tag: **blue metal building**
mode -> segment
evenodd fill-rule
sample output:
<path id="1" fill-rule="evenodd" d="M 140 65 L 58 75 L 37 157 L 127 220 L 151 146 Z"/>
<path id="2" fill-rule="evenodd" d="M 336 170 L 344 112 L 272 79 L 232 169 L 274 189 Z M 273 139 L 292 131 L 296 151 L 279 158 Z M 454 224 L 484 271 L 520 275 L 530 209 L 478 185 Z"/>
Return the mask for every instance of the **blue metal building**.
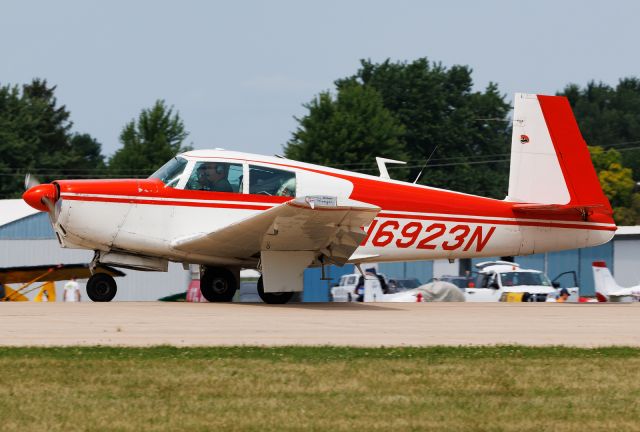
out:
<path id="1" fill-rule="evenodd" d="M 515 261 L 523 267 L 544 271 L 552 279 L 565 272 L 575 272 L 581 295 L 590 296 L 595 295 L 592 271 L 592 261 L 605 261 L 621 286 L 637 284 L 640 279 L 640 270 L 637 266 L 640 261 L 640 226 L 636 227 L 621 227 L 612 241 L 606 244 L 595 247 L 515 257 Z M 352 264 L 340 268 L 332 266 L 327 268 L 326 275 L 332 280 L 321 280 L 321 269 L 306 269 L 304 277 L 305 282 L 303 300 L 318 302 L 330 301 L 330 288 L 337 283 L 341 275 L 357 272 Z M 377 264 L 379 272 L 390 278 L 417 278 L 424 283 L 443 275 L 435 270 L 434 261 L 418 261 L 414 262 L 382 263 Z M 462 274 L 465 267 L 474 270 L 476 263 L 501 259 L 499 257 L 480 258 L 454 263 L 455 274 Z M 557 280 L 563 287 L 574 286 L 573 275 L 566 274 Z"/>

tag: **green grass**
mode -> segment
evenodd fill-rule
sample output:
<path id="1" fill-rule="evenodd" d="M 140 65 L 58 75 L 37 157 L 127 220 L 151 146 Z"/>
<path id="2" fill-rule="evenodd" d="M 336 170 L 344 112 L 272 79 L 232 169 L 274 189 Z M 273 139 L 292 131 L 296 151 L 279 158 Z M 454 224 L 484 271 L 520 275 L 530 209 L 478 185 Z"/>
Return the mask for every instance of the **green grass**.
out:
<path id="1" fill-rule="evenodd" d="M 601 348 L 597 349 L 501 347 L 365 348 L 324 347 L 251 347 L 179 348 L 162 346 L 150 348 L 71 347 L 67 348 L 0 348 L 0 431 L 36 431 L 104 430 L 123 431 L 158 430 L 248 430 L 252 431 L 289 430 L 448 430 L 525 431 L 640 430 L 640 348 Z"/>

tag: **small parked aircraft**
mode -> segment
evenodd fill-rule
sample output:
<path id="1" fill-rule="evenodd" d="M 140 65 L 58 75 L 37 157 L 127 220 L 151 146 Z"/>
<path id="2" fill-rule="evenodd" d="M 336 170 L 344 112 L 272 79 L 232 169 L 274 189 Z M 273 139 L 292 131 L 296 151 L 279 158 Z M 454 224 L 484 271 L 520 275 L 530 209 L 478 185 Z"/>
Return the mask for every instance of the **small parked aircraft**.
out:
<path id="1" fill-rule="evenodd" d="M 640 285 L 625 288 L 618 285 L 606 265 L 605 261 L 594 261 L 592 265 L 596 295 L 599 302 L 603 302 L 640 301 Z"/>
<path id="2" fill-rule="evenodd" d="M 197 150 L 178 155 L 145 180 L 62 180 L 30 187 L 22 197 L 34 208 L 48 212 L 61 247 L 95 250 L 93 265 L 100 263 L 134 269 L 166 271 L 169 261 L 201 265 L 201 292 L 208 301 L 230 301 L 238 287 L 240 268 L 260 269 L 262 276 L 258 282 L 259 295 L 268 303 L 286 303 L 295 291 L 302 291 L 303 270 L 310 266 L 357 264 L 375 262 L 521 255 L 598 245 L 610 241 L 616 229 L 610 205 L 601 188 L 585 144 L 566 98 L 516 93 L 508 195 L 503 201 L 419 185 L 390 179 L 386 164 L 394 161 L 378 157 L 379 177 L 324 167 L 282 158 L 219 150 Z M 110 301 L 116 293 L 116 283 L 112 280 L 108 292 L 88 293 L 95 301 Z"/>
<path id="3" fill-rule="evenodd" d="M 105 265 L 100 264 L 92 268 L 89 264 L 65 264 L 28 266 L 0 268 L 0 301 L 28 301 L 26 294 L 39 289 L 36 299 L 41 298 L 43 291 L 48 290 L 48 301 L 55 301 L 55 281 L 68 280 L 72 278 L 83 279 L 90 279 L 87 283 L 87 292 L 100 293 L 110 290 L 110 281 L 115 277 L 125 276 L 123 272 Z M 9 284 L 21 284 L 16 288 L 8 287 Z M 32 286 L 38 283 L 44 283 L 41 285 Z"/>

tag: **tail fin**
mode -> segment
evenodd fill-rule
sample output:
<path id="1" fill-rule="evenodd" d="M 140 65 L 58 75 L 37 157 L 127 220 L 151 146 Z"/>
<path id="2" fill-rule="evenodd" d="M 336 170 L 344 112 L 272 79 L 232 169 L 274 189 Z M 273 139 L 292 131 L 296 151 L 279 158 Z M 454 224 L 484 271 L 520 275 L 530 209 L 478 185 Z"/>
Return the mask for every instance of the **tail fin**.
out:
<path id="1" fill-rule="evenodd" d="M 599 212 L 611 214 L 612 210 L 608 200 L 603 192 L 591 160 L 589 152 L 578 126 L 568 101 L 565 97 L 534 95 L 517 93 L 515 96 L 509 184 L 508 196 L 506 200 L 515 202 L 545 204 L 567 205 L 572 207 L 597 208 Z"/>
<path id="2" fill-rule="evenodd" d="M 604 261 L 594 261 L 592 265 L 594 280 L 596 295 L 599 301 L 607 301 L 611 292 L 615 291 L 620 289 Z"/>

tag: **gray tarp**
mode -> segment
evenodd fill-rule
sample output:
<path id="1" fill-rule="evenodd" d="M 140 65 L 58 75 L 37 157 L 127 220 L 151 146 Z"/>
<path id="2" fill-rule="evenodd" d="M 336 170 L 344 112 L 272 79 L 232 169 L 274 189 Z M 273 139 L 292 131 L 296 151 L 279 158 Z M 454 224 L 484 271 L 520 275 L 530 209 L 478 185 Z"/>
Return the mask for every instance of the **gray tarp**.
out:
<path id="1" fill-rule="evenodd" d="M 461 289 L 452 283 L 441 281 L 433 281 L 435 282 L 428 283 L 415 289 L 420 290 L 423 294 L 424 301 L 431 302 L 465 302 L 465 296 Z"/>

